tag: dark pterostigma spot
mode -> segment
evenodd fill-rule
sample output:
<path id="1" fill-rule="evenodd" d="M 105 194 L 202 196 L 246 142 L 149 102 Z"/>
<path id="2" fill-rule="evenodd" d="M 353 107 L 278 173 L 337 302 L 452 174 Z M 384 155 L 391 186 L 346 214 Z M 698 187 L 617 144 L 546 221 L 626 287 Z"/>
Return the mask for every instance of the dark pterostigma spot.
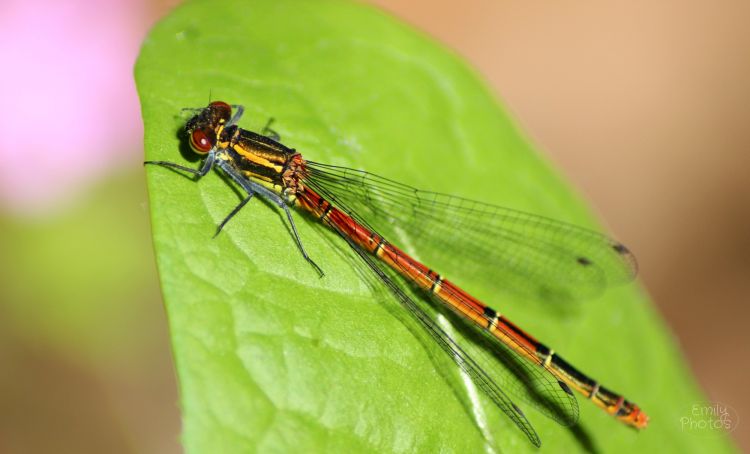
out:
<path id="1" fill-rule="evenodd" d="M 619 243 L 615 244 L 611 247 L 619 254 L 624 255 L 628 253 L 629 253 L 629 251 L 625 245 Z"/>
<path id="2" fill-rule="evenodd" d="M 585 257 L 578 257 L 577 260 L 578 263 L 584 266 L 587 266 L 592 264 L 591 260 Z"/>

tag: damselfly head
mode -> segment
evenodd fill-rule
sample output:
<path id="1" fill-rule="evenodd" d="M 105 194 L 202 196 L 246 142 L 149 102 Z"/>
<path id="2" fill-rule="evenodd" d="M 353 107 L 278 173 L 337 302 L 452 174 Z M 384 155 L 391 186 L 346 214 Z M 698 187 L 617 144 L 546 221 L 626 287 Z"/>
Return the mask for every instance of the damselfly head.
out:
<path id="1" fill-rule="evenodd" d="M 186 122 L 185 129 L 189 137 L 189 142 L 192 150 L 199 154 L 206 154 L 215 146 L 218 133 L 227 121 L 231 118 L 232 110 L 231 106 L 224 102 L 220 101 L 213 101 L 206 107 L 202 109 Z"/>

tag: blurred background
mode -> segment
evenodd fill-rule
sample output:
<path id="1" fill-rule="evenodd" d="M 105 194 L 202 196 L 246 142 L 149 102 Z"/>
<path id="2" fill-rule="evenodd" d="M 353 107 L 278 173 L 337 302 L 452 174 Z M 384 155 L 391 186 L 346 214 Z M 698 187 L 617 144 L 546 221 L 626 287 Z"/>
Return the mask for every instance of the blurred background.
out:
<path id="1" fill-rule="evenodd" d="M 533 2 L 518 0 L 465 0 L 456 3 L 425 0 L 372 0 L 377 5 L 432 35 L 471 62 L 498 94 L 531 141 L 543 151 L 591 203 L 610 230 L 638 253 L 642 280 L 678 340 L 689 363 L 710 401 L 731 405 L 742 418 L 750 412 L 750 393 L 746 392 L 750 331 L 746 327 L 750 289 L 750 200 L 750 3 L 745 0 L 693 1 L 668 0 Z M 6 69 L 0 72 L 0 122 L 5 128 L 0 147 L 0 409 L 0 453 L 61 452 L 180 452 L 177 390 L 150 240 L 142 159 L 142 127 L 131 69 L 148 28 L 177 1 L 121 0 L 86 1 L 4 0 L 0 8 L 0 58 Z M 750 431 L 739 429 L 732 434 L 744 450 L 750 450 Z"/>

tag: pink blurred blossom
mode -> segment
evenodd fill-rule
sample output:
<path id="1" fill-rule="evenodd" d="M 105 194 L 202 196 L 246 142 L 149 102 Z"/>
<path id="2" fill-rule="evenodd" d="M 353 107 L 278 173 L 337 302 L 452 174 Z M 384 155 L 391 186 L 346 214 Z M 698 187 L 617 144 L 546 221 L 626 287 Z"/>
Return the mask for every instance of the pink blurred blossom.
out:
<path id="1" fill-rule="evenodd" d="M 133 65 L 147 27 L 143 1 L 113 0 L 3 0 L 0 10 L 0 60 L 4 69 L 0 72 L 0 123 L 4 129 L 0 145 L 0 204 L 15 211 L 37 212 L 46 210 L 78 192 L 115 167 L 136 164 L 141 160 L 142 127 L 133 76 Z"/>

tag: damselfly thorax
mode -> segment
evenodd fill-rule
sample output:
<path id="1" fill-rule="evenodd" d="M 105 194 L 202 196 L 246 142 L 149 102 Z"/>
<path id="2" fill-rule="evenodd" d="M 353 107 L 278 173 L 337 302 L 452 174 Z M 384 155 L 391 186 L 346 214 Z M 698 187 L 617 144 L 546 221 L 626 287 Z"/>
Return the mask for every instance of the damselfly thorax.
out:
<path id="1" fill-rule="evenodd" d="M 284 197 L 289 203 L 294 203 L 297 193 L 303 187 L 300 176 L 305 170 L 305 162 L 301 155 L 278 141 L 278 136 L 270 127 L 270 121 L 264 128 L 262 134 L 240 128 L 235 124 L 242 112 L 239 108 L 235 116 L 231 118 L 231 106 L 223 102 L 213 102 L 185 125 L 189 133 L 191 149 L 200 154 L 208 153 L 212 148 L 216 148 L 216 158 L 226 162 L 247 178 L 256 181 Z"/>

